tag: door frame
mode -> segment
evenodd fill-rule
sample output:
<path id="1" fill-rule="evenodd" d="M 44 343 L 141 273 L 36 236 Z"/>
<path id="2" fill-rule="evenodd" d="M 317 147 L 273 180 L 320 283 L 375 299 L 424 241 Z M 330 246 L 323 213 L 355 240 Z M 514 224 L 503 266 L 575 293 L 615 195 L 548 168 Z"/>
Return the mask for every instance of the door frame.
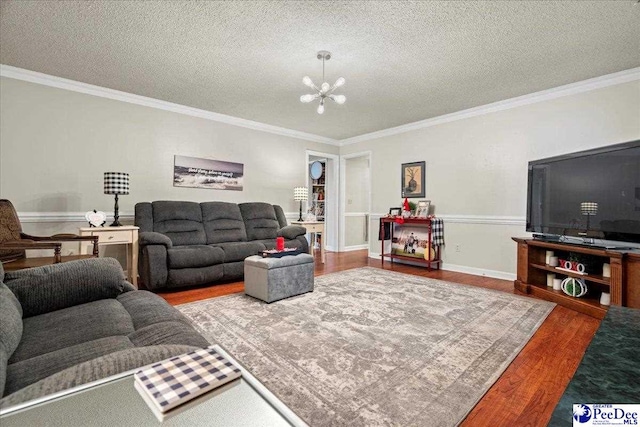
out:
<path id="1" fill-rule="evenodd" d="M 339 242 L 339 229 L 340 225 L 338 219 L 339 206 L 340 202 L 339 197 L 340 167 L 340 156 L 335 154 L 310 150 L 306 150 L 305 175 L 305 186 L 310 189 L 309 165 L 311 156 L 325 158 L 333 161 L 327 163 L 325 173 L 330 173 L 329 184 L 325 186 L 325 190 L 327 197 L 326 199 L 331 201 L 325 207 L 325 230 L 326 236 L 322 236 L 323 242 L 325 249 L 334 252 L 338 251 Z"/>
<path id="2" fill-rule="evenodd" d="M 372 204 L 372 151 L 367 150 L 343 155 L 340 156 L 340 169 L 341 173 L 340 186 L 340 207 L 339 214 L 340 222 L 339 226 L 340 230 L 339 247 L 339 252 L 364 249 L 369 249 L 372 236 L 370 232 L 371 228 L 370 223 L 370 219 Z M 346 247 L 345 243 L 346 237 L 346 166 L 346 159 L 358 158 L 356 157 L 367 157 L 369 161 L 369 172 L 367 177 L 369 184 L 369 195 L 367 203 L 367 209 L 366 226 L 369 231 L 369 239 L 366 245 L 362 245 Z"/>

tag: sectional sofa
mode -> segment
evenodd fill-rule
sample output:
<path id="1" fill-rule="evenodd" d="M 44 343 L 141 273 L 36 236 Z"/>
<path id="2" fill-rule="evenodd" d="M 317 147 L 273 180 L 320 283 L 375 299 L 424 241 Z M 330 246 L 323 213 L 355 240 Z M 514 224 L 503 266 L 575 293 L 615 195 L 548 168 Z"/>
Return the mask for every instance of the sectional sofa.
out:
<path id="1" fill-rule="evenodd" d="M 286 247 L 297 248 L 304 252 L 308 251 L 305 227 L 289 226 L 281 206 L 257 202 L 240 204 L 220 202 L 156 201 L 135 204 L 135 223 L 139 228 L 139 275 L 147 289 L 154 290 L 206 284 L 218 281 L 240 279 L 244 272 L 244 259 L 267 249 L 275 248 L 277 237 L 284 237 Z"/>

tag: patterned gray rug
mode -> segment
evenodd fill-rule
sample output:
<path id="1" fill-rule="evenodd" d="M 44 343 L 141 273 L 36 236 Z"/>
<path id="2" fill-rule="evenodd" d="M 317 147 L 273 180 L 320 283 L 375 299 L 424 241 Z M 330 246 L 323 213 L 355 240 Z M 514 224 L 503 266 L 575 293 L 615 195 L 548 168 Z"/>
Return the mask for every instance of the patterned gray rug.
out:
<path id="1" fill-rule="evenodd" d="M 269 304 L 238 294 L 177 306 L 211 342 L 222 345 L 288 406 L 311 426 L 385 426 L 406 425 L 453 426 L 459 424 L 520 351 L 556 304 L 506 293 L 365 267 L 316 277 L 315 292 Z"/>

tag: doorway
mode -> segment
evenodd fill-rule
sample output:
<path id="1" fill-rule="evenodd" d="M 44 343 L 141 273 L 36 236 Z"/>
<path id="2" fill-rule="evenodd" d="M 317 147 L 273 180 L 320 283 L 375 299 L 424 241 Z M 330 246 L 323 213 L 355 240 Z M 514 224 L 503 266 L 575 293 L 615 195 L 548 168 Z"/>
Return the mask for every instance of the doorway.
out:
<path id="1" fill-rule="evenodd" d="M 338 215 L 339 163 L 340 159 L 338 155 L 307 150 L 306 155 L 306 185 L 310 190 L 310 200 L 308 201 L 307 210 L 310 208 L 314 201 L 313 196 L 313 186 L 309 171 L 309 167 L 313 162 L 318 161 L 322 163 L 324 167 L 322 204 L 323 208 L 322 212 L 323 216 L 325 235 L 321 235 L 325 249 L 329 251 L 338 251 Z"/>
<path id="2" fill-rule="evenodd" d="M 347 251 L 365 249 L 369 249 L 369 240 L 371 201 L 371 151 L 342 155 L 340 159 L 342 175 L 341 186 L 340 221 L 340 251 Z"/>

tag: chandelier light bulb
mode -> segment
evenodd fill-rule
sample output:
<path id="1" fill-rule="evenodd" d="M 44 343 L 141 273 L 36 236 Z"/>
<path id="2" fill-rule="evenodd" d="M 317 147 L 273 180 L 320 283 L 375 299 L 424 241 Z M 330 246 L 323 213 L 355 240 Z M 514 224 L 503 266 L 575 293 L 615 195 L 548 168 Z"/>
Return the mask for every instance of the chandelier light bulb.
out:
<path id="1" fill-rule="evenodd" d="M 315 86 L 313 82 L 312 81 L 309 76 L 304 76 L 302 80 L 303 84 L 309 87 L 314 88 Z"/>
<path id="2" fill-rule="evenodd" d="M 300 97 L 300 101 L 304 103 L 308 103 L 314 101 L 312 100 L 316 99 L 317 95 L 311 94 L 305 94 Z"/>
<path id="3" fill-rule="evenodd" d="M 337 79 L 333 87 L 333 88 L 337 88 L 343 86 L 345 83 L 345 79 L 342 77 L 341 77 Z"/>
<path id="4" fill-rule="evenodd" d="M 321 86 L 321 89 L 323 93 L 327 93 L 331 88 L 329 84 L 327 82 L 323 82 Z"/>
<path id="5" fill-rule="evenodd" d="M 324 104 L 324 100 L 322 100 L 317 109 L 317 113 L 319 114 L 323 114 L 325 109 Z"/>
<path id="6" fill-rule="evenodd" d="M 343 104 L 346 102 L 346 96 L 342 95 L 333 95 L 332 94 L 331 99 L 338 104 L 342 105 Z"/>

